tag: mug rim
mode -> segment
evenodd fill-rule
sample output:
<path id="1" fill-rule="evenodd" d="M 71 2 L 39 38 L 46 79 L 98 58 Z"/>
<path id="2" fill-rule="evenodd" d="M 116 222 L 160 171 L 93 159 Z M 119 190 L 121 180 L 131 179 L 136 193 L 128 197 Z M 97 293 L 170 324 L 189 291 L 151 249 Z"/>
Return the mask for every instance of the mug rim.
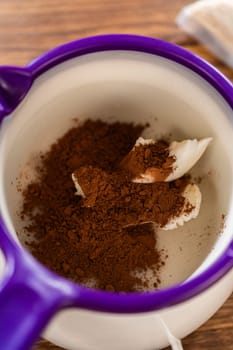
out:
<path id="1" fill-rule="evenodd" d="M 105 34 L 77 40 L 57 47 L 43 54 L 28 64 L 24 69 L 32 74 L 33 80 L 52 68 L 70 59 L 88 54 L 104 51 L 119 50 L 143 52 L 166 58 L 189 69 L 201 77 L 211 85 L 224 99 L 233 111 L 233 87 L 230 81 L 226 77 L 210 64 L 201 58 L 187 50 L 174 44 L 160 39 L 143 36 L 127 34 Z M 76 295 L 79 307 L 92 310 L 121 313 L 127 313 L 144 312 L 162 309 L 185 301 L 201 293 L 211 286 L 226 274 L 233 266 L 233 239 L 225 252 L 210 266 L 200 274 L 190 279 L 163 289 L 148 292 L 120 293 L 113 293 L 85 287 L 75 283 L 67 279 L 63 279 L 73 291 L 73 295 Z M 59 277 L 48 270 L 48 277 L 55 280 Z M 233 122 L 233 112 L 232 114 L 232 124 Z"/>

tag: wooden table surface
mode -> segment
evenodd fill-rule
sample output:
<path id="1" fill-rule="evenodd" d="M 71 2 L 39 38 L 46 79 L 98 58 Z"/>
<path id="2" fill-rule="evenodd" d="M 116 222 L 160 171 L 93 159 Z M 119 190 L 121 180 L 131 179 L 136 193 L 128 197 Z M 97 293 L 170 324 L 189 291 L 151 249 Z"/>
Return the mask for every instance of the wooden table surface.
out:
<path id="1" fill-rule="evenodd" d="M 211 55 L 205 48 L 192 39 L 188 37 L 178 29 L 175 23 L 175 17 L 182 7 L 192 2 L 189 0 L 85 0 L 0 0 L 0 64 L 15 65 L 23 65 L 50 48 L 75 39 L 91 35 L 105 33 L 128 33 L 141 34 L 164 39 L 181 45 L 200 55 L 220 69 L 225 75 L 233 81 L 233 71 L 228 68 Z M 233 350 L 233 295 L 212 319 L 191 335 L 183 340 L 184 348 L 188 350 Z M 33 350 L 61 349 L 43 340 L 39 340 Z"/>

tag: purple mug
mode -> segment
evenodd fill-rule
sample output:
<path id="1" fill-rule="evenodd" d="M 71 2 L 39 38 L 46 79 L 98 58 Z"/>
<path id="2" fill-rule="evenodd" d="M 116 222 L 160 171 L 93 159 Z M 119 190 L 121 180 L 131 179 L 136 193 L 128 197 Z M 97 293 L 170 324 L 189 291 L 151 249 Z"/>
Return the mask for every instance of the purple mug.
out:
<path id="1" fill-rule="evenodd" d="M 161 40 L 147 37 L 131 35 L 103 35 L 75 41 L 53 49 L 22 68 L 7 66 L 0 67 L 0 117 L 2 124 L 0 150 L 1 171 L 0 175 L 1 203 L 0 244 L 4 257 L 4 269 L 0 283 L 0 347 L 5 350 L 22 350 L 30 348 L 55 314 L 59 311 L 59 316 L 54 317 L 51 328 L 46 330 L 46 338 L 70 349 L 138 349 L 161 348 L 173 343 L 171 339 L 181 338 L 190 333 L 209 318 L 223 303 L 233 290 L 233 240 L 230 217 L 233 206 L 230 199 L 231 181 L 230 146 L 233 139 L 233 88 L 231 83 L 219 72 L 205 61 L 184 49 Z M 15 190 L 9 190 L 10 176 L 13 172 L 15 160 L 20 158 L 21 142 L 16 132 L 26 120 L 29 108 L 35 108 L 33 102 L 38 94 L 47 86 L 50 92 L 50 85 L 63 89 L 64 102 L 71 86 L 81 89 L 88 84 L 106 83 L 106 95 L 112 86 L 111 96 L 123 89 L 124 84 L 138 87 L 138 93 L 141 97 L 146 86 L 152 86 L 157 95 L 158 113 L 164 114 L 165 127 L 175 123 L 165 112 L 166 104 L 161 102 L 166 95 L 170 97 L 171 108 L 178 108 L 177 125 L 189 136 L 199 136 L 202 132 L 219 140 L 213 151 L 210 162 L 210 168 L 220 153 L 224 158 L 217 161 L 215 182 L 217 194 L 221 192 L 219 183 L 226 182 L 220 203 L 229 214 L 221 236 L 213 244 L 213 252 L 207 252 L 189 274 L 177 282 L 155 291 L 131 293 L 111 293 L 84 287 L 53 273 L 33 258 L 19 242 L 16 233 L 13 211 Z M 97 89 L 89 87 L 85 92 L 79 91 L 88 101 L 88 93 L 97 94 Z M 186 116 L 182 114 L 182 109 L 187 100 L 191 107 Z M 200 113 L 199 119 L 193 119 L 192 108 L 196 108 Z M 65 79 L 73 74 L 73 69 L 81 81 L 73 81 L 72 77 Z M 208 115 L 213 112 L 210 108 L 216 109 L 216 120 Z M 201 107 L 202 99 L 210 102 L 207 107 Z M 147 105 L 155 109 L 152 96 Z M 218 172 L 221 167 L 223 179 L 218 178 Z M 62 84 L 54 83 L 58 76 Z M 227 137 L 229 141 L 229 145 L 222 141 Z M 219 217 L 222 209 L 217 207 Z M 121 86 L 116 90 L 114 83 Z M 41 106 L 47 105 L 41 99 Z M 194 123 L 190 129 L 190 119 Z M 211 216 L 211 208 L 206 215 Z M 12 145 L 16 146 L 13 152 Z"/>

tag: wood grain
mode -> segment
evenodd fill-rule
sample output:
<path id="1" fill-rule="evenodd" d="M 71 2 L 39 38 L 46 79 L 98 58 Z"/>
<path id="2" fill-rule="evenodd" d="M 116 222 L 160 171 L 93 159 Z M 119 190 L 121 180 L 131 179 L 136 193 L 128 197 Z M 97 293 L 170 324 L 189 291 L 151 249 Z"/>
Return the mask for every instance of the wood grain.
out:
<path id="1" fill-rule="evenodd" d="M 0 64 L 15 65 L 25 65 L 31 60 L 45 51 L 63 43 L 85 36 L 107 33 L 130 33 L 146 35 L 165 39 L 183 46 L 204 58 L 213 64 L 229 78 L 233 81 L 233 71 L 211 55 L 205 48 L 179 30 L 175 23 L 175 17 L 182 7 L 192 2 L 188 0 L 121 0 L 115 1 L 105 0 L 0 0 Z M 184 339 L 183 343 L 186 350 L 233 350 L 233 295 L 212 319 L 191 335 Z M 59 348 L 43 340 L 39 340 L 33 350 L 54 350 Z"/>

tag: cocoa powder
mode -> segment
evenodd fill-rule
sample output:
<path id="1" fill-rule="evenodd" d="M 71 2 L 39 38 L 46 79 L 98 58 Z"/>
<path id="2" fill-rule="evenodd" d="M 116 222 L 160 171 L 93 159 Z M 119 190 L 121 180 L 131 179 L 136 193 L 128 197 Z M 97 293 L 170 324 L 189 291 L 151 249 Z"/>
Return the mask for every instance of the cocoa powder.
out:
<path id="1" fill-rule="evenodd" d="M 170 183 L 136 184 L 130 182 L 128 173 L 119 169 L 119 165 L 133 147 L 137 138 L 141 135 L 145 126 L 126 123 L 116 123 L 110 124 L 100 121 L 92 121 L 88 120 L 81 125 L 71 129 L 65 135 L 52 145 L 50 150 L 41 156 L 41 163 L 38 168 L 38 179 L 27 186 L 23 193 L 23 205 L 21 215 L 22 220 L 29 219 L 30 224 L 25 224 L 25 230 L 36 239 L 32 242 L 27 242 L 28 247 L 37 259 L 55 272 L 80 283 L 92 285 L 97 288 L 114 291 L 130 291 L 147 286 L 136 276 L 135 271 L 144 271 L 148 268 L 154 269 L 155 277 L 155 287 L 160 268 L 164 264 L 161 253 L 156 246 L 156 238 L 152 224 L 130 226 L 147 221 L 154 221 L 164 226 L 171 217 L 178 215 L 184 202 L 182 192 L 187 183 L 187 179 L 183 178 Z M 75 195 L 75 188 L 71 176 L 73 172 L 78 176 L 86 193 L 86 198 Z"/>
<path id="2" fill-rule="evenodd" d="M 98 211 L 101 218 L 105 212 L 107 214 L 104 220 L 104 227 L 115 228 L 141 224 L 149 222 L 156 223 L 162 228 L 171 218 L 179 215 L 184 205 L 184 198 L 181 194 L 187 184 L 188 180 L 185 176 L 182 180 L 176 180 L 170 184 L 166 182 L 160 182 L 148 184 L 138 183 L 131 182 L 131 175 L 123 171 L 116 171 L 109 173 L 100 169 L 89 166 L 79 168 L 74 172 L 74 176 L 78 179 L 78 182 L 82 189 L 85 196 L 82 204 L 84 207 L 93 208 Z"/>
<path id="3" fill-rule="evenodd" d="M 133 176 L 137 176 L 148 171 L 156 172 L 156 178 L 162 181 L 171 173 L 173 169 L 172 165 L 176 159 L 174 157 L 169 155 L 169 144 L 164 140 L 159 140 L 153 144 L 148 144 L 144 145 L 140 144 L 134 147 L 128 155 L 123 159 L 121 163 L 121 167 L 128 170 Z"/>

